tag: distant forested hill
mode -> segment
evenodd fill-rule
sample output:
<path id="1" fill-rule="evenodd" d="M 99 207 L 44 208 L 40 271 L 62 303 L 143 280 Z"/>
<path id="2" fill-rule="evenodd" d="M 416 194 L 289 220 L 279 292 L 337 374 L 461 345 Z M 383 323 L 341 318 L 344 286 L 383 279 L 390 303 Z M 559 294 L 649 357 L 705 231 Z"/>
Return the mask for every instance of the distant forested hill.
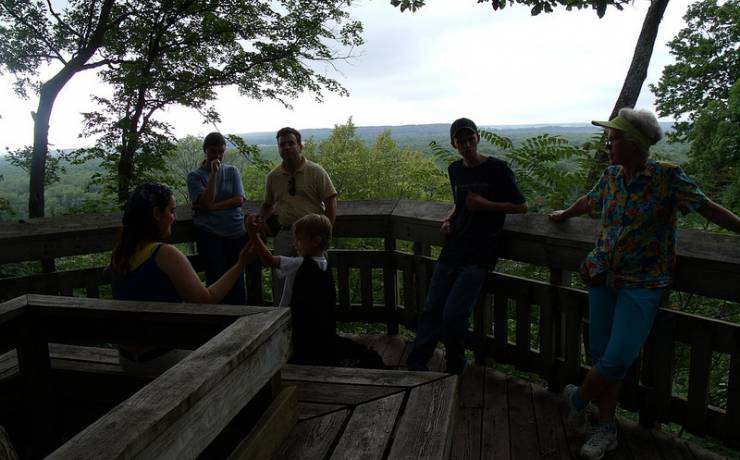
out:
<path id="1" fill-rule="evenodd" d="M 377 126 L 356 127 L 356 135 L 367 143 L 372 143 L 384 130 L 390 130 L 393 138 L 400 146 L 427 152 L 429 143 L 433 141 L 445 146 L 449 145 L 449 124 L 425 124 L 423 125 Z M 567 139 L 570 143 L 580 144 L 588 140 L 592 135 L 600 133 L 601 129 L 590 124 L 543 124 L 521 125 L 479 125 L 480 129 L 488 130 L 505 137 L 511 138 L 515 145 L 527 138 L 544 134 L 557 135 Z M 275 132 L 249 132 L 240 134 L 246 143 L 259 145 L 267 158 L 277 158 Z M 321 128 L 319 129 L 301 129 L 304 142 L 309 139 L 318 142 L 329 137 L 333 128 Z M 671 130 L 672 123 L 661 123 L 664 130 Z M 681 146 L 671 146 L 672 151 Z M 683 154 L 685 150 L 681 149 Z"/>

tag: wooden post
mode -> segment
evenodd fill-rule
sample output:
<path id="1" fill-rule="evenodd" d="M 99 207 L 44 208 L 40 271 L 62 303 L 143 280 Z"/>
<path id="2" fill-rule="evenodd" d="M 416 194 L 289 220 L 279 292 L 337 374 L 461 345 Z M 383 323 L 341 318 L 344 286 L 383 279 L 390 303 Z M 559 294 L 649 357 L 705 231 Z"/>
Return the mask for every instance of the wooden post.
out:
<path id="1" fill-rule="evenodd" d="M 644 408 L 640 412 L 640 424 L 644 426 L 651 426 L 655 423 L 667 420 L 672 394 L 674 363 L 674 343 L 676 323 L 675 316 L 659 310 L 656 316 L 652 332 L 652 337 L 649 341 L 645 354 L 649 354 L 643 362 L 642 376 L 652 385 L 647 394 Z"/>
<path id="2" fill-rule="evenodd" d="M 555 288 L 551 297 L 551 311 L 553 350 L 553 356 L 564 356 L 566 339 L 565 335 L 566 331 L 566 315 L 564 306 L 560 301 L 561 297 Z M 572 272 L 561 269 L 551 268 L 549 276 L 550 284 L 556 286 L 569 286 L 572 280 Z M 548 382 L 548 389 L 552 392 L 560 392 L 562 385 L 560 375 L 557 371 L 555 366 L 552 366 L 545 377 Z"/>
<path id="3" fill-rule="evenodd" d="M 399 331 L 397 302 L 398 296 L 397 267 L 395 261 L 396 239 L 387 236 L 384 240 L 384 247 L 385 251 L 383 273 L 384 305 L 385 309 L 392 313 L 393 319 L 387 322 L 387 335 L 397 335 Z"/>
<path id="4" fill-rule="evenodd" d="M 492 332 L 492 297 L 488 294 L 488 290 L 484 287 L 488 285 L 487 279 L 474 311 L 474 322 L 473 326 L 475 339 L 474 344 L 474 350 L 475 364 L 479 366 L 485 366 L 487 353 L 486 346 L 486 340 L 488 333 Z"/>
<path id="5" fill-rule="evenodd" d="M 40 458 L 51 452 L 56 445 L 58 440 L 54 428 L 55 415 L 54 410 L 54 405 L 50 392 L 50 359 L 46 335 L 39 324 L 35 324 L 33 315 L 26 315 L 20 325 L 21 333 L 19 334 L 20 340 L 17 348 L 18 362 L 22 385 L 23 411 L 24 419 L 22 423 L 25 427 L 24 432 L 29 433 L 32 441 L 29 450 L 29 457 Z"/>

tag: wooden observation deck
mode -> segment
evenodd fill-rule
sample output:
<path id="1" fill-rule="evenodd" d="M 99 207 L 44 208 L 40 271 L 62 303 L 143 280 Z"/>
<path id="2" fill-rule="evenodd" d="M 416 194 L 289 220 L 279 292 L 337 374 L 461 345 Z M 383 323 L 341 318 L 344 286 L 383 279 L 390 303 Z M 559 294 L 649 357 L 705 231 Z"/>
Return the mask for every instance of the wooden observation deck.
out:
<path id="1" fill-rule="evenodd" d="M 581 441 L 567 433 L 556 394 L 565 383 L 580 381 L 587 371 L 587 294 L 571 286 L 570 275 L 593 245 L 598 223 L 580 218 L 556 226 L 540 215 L 508 216 L 501 258 L 539 267 L 545 279 L 535 280 L 498 272 L 489 274 L 486 294 L 473 314 L 469 345 L 475 363 L 460 378 L 441 373 L 415 373 L 402 370 L 409 339 L 399 334 L 400 326 L 413 331 L 434 265 L 431 247 L 442 243 L 437 228 L 449 205 L 424 202 L 341 202 L 335 232 L 341 248 L 351 239 L 370 249 L 333 249 L 329 261 L 336 271 L 339 320 L 385 326 L 385 333 L 355 337 L 376 347 L 390 371 L 285 366 L 290 350 L 288 311 L 264 307 L 261 270 L 248 271 L 249 307 L 128 302 L 101 299 L 110 281 L 100 266 L 0 279 L 0 383 L 0 421 L 21 458 L 303 458 L 572 458 Z M 663 308 L 640 358 L 624 382 L 620 406 L 637 414 L 640 424 L 621 419 L 620 448 L 610 458 L 697 459 L 716 456 L 659 429 L 664 422 L 680 425 L 686 432 L 715 439 L 735 449 L 740 448 L 740 325 Z M 64 267 L 66 257 L 104 253 L 114 246 L 120 215 L 84 215 L 0 224 L 0 264 L 46 259 Z M 680 230 L 676 291 L 727 302 L 740 302 L 740 238 Z M 160 376 L 134 377 L 121 371 L 113 344 L 126 341 L 193 350 L 186 359 Z M 175 243 L 193 241 L 189 216 L 180 215 L 172 236 Z M 688 372 L 688 390 L 684 395 L 674 390 L 680 372 Z M 535 384 L 501 372 L 505 367 L 537 377 Z M 711 402 L 710 379 L 722 394 L 721 408 Z M 688 369 L 677 369 L 675 355 L 688 355 Z M 712 363 L 727 362 L 721 374 Z"/>

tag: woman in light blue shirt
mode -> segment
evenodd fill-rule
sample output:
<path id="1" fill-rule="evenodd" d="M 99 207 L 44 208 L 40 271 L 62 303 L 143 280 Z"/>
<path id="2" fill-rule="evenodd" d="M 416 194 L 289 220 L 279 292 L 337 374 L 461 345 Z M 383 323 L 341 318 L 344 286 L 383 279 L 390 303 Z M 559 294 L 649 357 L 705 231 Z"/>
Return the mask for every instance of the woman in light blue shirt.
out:
<path id="1" fill-rule="evenodd" d="M 245 199 L 243 187 L 238 169 L 232 165 L 223 164 L 223 156 L 226 149 L 225 137 L 217 132 L 212 132 L 206 136 L 203 143 L 204 159 L 200 167 L 188 174 L 187 181 L 189 196 L 195 212 L 193 216 L 198 252 L 205 266 L 206 279 L 207 285 L 215 282 L 237 261 L 239 253 L 246 243 L 247 238 L 243 223 L 244 217 L 242 206 Z M 246 304 L 246 295 L 243 275 L 220 303 L 231 304 Z"/>

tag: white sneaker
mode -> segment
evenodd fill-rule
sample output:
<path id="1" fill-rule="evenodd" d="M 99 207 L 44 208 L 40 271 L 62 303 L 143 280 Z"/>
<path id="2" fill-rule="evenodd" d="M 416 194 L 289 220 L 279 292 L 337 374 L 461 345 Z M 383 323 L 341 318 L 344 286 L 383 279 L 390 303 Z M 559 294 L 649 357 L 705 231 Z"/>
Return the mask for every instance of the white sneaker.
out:
<path id="1" fill-rule="evenodd" d="M 568 426 L 569 432 L 579 436 L 583 436 L 589 432 L 591 427 L 588 420 L 586 407 L 581 410 L 577 410 L 572 401 L 573 394 L 577 391 L 579 387 L 572 384 L 565 385 L 562 395 L 563 399 L 568 408 L 567 424 Z"/>
<path id="2" fill-rule="evenodd" d="M 603 426 L 599 426 L 593 431 L 591 437 L 582 445 L 580 452 L 581 457 L 591 460 L 597 460 L 602 459 L 607 452 L 617 449 L 618 444 L 616 431 L 612 431 Z"/>

